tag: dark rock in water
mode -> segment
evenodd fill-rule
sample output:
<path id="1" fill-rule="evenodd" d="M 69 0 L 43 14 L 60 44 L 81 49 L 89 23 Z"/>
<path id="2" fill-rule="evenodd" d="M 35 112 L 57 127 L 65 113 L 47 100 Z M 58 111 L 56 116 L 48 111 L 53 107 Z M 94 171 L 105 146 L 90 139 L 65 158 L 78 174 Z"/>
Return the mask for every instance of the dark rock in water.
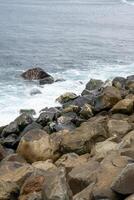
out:
<path id="1" fill-rule="evenodd" d="M 42 69 L 37 67 L 38 68 L 34 68 L 30 69 L 20 75 L 25 79 L 30 80 L 38 80 L 50 77 L 52 77 Z"/>
<path id="2" fill-rule="evenodd" d="M 54 83 L 54 78 L 50 76 L 51 77 L 47 77 L 43 79 L 39 80 L 39 84 L 41 85 L 50 84 Z"/>
<path id="3" fill-rule="evenodd" d="M 18 134 L 19 133 L 19 129 L 18 125 L 16 121 L 15 121 L 13 122 L 12 122 L 7 126 L 4 128 L 1 134 L 1 137 L 6 137 L 11 134 L 14 133 L 14 134 Z"/>
<path id="4" fill-rule="evenodd" d="M 43 109 L 43 111 L 40 115 L 38 119 L 35 121 L 38 123 L 42 125 L 42 126 L 46 126 L 48 122 L 55 121 L 60 115 L 60 111 L 56 108 L 52 108 L 54 107 L 50 108 L 47 108 Z"/>
<path id="5" fill-rule="evenodd" d="M 36 115 L 36 111 L 33 109 L 21 109 L 20 112 L 20 114 L 27 113 L 25 114 Z"/>
<path id="6" fill-rule="evenodd" d="M 41 91 L 38 89 L 34 89 L 36 88 L 32 89 L 30 92 L 30 95 L 33 96 L 39 94 L 41 94 Z"/>
<path id="7" fill-rule="evenodd" d="M 90 91 L 95 90 L 97 90 L 101 88 L 103 84 L 103 81 L 95 79 L 91 79 L 86 85 L 86 87 L 84 91 L 83 90 L 82 95 L 86 95 L 90 94 Z"/>
<path id="8" fill-rule="evenodd" d="M 18 116 L 15 120 L 15 121 L 19 127 L 20 130 L 23 130 L 26 126 L 30 124 L 34 121 L 32 116 L 26 113 L 21 114 L 19 117 Z"/>
<path id="9" fill-rule="evenodd" d="M 125 85 L 126 79 L 122 77 L 115 77 L 112 82 L 112 85 L 117 88 L 120 89 L 124 89 L 125 87 Z"/>

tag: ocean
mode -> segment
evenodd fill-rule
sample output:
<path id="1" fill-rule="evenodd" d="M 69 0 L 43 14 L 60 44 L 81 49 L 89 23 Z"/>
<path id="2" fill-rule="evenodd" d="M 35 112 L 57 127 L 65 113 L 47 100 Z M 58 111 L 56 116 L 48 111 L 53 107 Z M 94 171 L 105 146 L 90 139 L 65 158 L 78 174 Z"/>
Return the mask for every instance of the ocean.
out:
<path id="1" fill-rule="evenodd" d="M 74 92 L 79 95 L 84 88 L 87 81 L 91 78 L 95 78 L 104 80 L 111 79 L 116 76 L 126 76 L 134 74 L 134 0 L 48 0 L 0 0 L 0 114 L 0 126 L 8 123 L 14 120 L 19 114 L 19 109 L 35 109 L 38 116 L 40 109 L 57 105 L 55 99 L 61 94 L 68 91 Z M 39 86 L 38 83 L 25 81 L 20 77 L 20 74 L 31 67 L 41 67 L 55 78 L 64 78 L 65 82 L 58 82 L 51 85 Z M 42 93 L 31 97 L 30 93 L 32 89 L 39 89 Z"/>

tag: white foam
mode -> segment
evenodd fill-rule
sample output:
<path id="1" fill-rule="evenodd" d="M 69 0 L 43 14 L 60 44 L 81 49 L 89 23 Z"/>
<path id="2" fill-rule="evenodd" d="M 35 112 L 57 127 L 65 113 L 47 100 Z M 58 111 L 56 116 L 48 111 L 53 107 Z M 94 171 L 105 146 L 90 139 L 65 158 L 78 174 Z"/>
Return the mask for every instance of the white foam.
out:
<path id="1" fill-rule="evenodd" d="M 1 90 L 1 94 L 3 94 L 0 99 L 0 108 L 1 112 L 0 119 L 0 126 L 7 124 L 15 119 L 19 114 L 20 109 L 35 109 L 37 113 L 37 117 L 39 115 L 39 111 L 44 108 L 47 107 L 55 106 L 59 105 L 55 100 L 56 98 L 65 92 L 70 91 L 68 92 L 73 92 L 79 95 L 85 87 L 85 85 L 90 79 L 91 78 L 101 79 L 102 80 L 111 79 L 116 76 L 121 76 L 125 77 L 129 75 L 134 74 L 134 64 L 128 65 L 129 66 L 123 65 L 113 65 L 105 64 L 105 65 L 98 63 L 94 61 L 89 63 L 89 69 L 78 70 L 68 70 L 63 72 L 52 74 L 55 78 L 62 78 L 66 80 L 66 81 L 61 82 L 57 82 L 53 84 L 49 85 L 40 86 L 33 84 L 28 84 L 24 82 L 23 84 L 18 86 L 12 85 L 8 85 L 4 87 L 0 85 Z M 41 94 L 36 94 L 38 95 L 32 96 L 31 97 L 30 92 L 33 88 L 41 90 Z"/>
<path id="2" fill-rule="evenodd" d="M 128 0 L 122 0 L 122 2 L 129 5 L 133 5 L 134 7 L 134 0 L 133 2 Z"/>

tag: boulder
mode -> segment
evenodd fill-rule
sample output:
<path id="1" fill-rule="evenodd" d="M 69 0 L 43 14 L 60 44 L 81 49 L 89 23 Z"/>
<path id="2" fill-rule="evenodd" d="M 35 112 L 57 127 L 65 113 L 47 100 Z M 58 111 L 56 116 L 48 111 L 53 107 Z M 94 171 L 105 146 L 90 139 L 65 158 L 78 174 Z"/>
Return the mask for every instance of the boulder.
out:
<path id="1" fill-rule="evenodd" d="M 23 157 L 16 153 L 13 153 L 8 155 L 1 161 L 4 162 L 15 162 L 26 163 L 26 161 Z"/>
<path id="2" fill-rule="evenodd" d="M 111 190 L 111 185 L 113 182 L 114 178 L 118 176 L 123 168 L 126 167 L 129 162 L 132 162 L 132 159 L 129 158 L 124 156 L 120 156 L 120 154 L 119 153 L 115 151 L 116 152 L 112 151 L 114 152 L 109 153 L 103 160 L 101 163 L 100 167 L 97 173 L 96 174 L 96 182 L 93 189 L 93 195 L 94 199 L 104 199 L 115 200 L 120 199 L 120 196 L 116 193 Z"/>
<path id="3" fill-rule="evenodd" d="M 128 76 L 126 80 L 126 90 L 127 88 L 130 92 L 134 92 L 134 75 L 130 75 L 132 76 Z"/>
<path id="4" fill-rule="evenodd" d="M 117 150 L 118 144 L 112 140 L 114 140 L 114 137 L 111 138 L 109 138 L 106 140 L 105 141 L 96 143 L 91 152 L 91 155 L 94 156 L 97 161 L 101 161 L 103 159 L 107 156 L 109 152 Z"/>
<path id="5" fill-rule="evenodd" d="M 7 156 L 11 154 L 10 150 L 9 150 L 5 148 L 0 144 L 0 162 L 2 160 Z"/>
<path id="6" fill-rule="evenodd" d="M 58 146 L 50 137 L 45 131 L 38 129 L 33 129 L 25 134 L 21 139 L 21 140 L 17 149 L 17 152 L 25 158 L 28 162 L 32 163 L 38 161 L 44 161 L 48 159 L 50 159 L 54 160 L 59 156 L 57 152 L 58 148 Z"/>
<path id="7" fill-rule="evenodd" d="M 36 68 L 34 68 L 30 69 L 20 75 L 25 79 L 30 80 L 38 80 L 50 77 L 51 76 L 42 69 L 38 67 Z"/>
<path id="8" fill-rule="evenodd" d="M 73 200 L 92 200 L 93 199 L 93 195 L 92 191 L 94 186 L 94 182 L 93 184 L 91 184 L 84 189 L 80 192 L 73 196 Z"/>
<path id="9" fill-rule="evenodd" d="M 134 200 L 134 194 L 131 195 L 124 199 L 127 200 Z"/>
<path id="10" fill-rule="evenodd" d="M 58 140 L 61 140 L 60 145 L 60 150 L 62 153 L 73 152 L 80 154 L 82 154 L 90 152 L 93 144 L 97 142 L 103 141 L 109 137 L 109 135 L 107 129 L 107 117 L 103 117 L 102 116 L 98 117 L 94 117 L 89 120 L 89 121 L 82 123 L 80 127 L 76 128 L 75 130 L 68 133 L 63 131 L 63 134 L 60 135 L 60 139 Z M 58 134 L 57 135 L 58 137 Z"/>
<path id="11" fill-rule="evenodd" d="M 52 160 L 48 159 L 50 160 L 43 161 L 39 161 L 32 163 L 32 166 L 36 168 L 36 169 L 45 170 L 43 171 L 47 171 L 50 170 L 48 171 L 55 169 L 56 169 L 56 165 L 54 164 L 53 164 Z"/>
<path id="12" fill-rule="evenodd" d="M 93 90 L 97 90 L 100 89 L 103 85 L 103 81 L 95 79 L 90 79 L 90 80 L 86 85 L 86 87 L 82 93 L 82 95 L 86 95 L 91 94 L 89 93 Z"/>
<path id="13" fill-rule="evenodd" d="M 122 173 L 118 174 L 113 182 L 111 187 L 113 191 L 114 191 L 123 195 L 127 195 L 132 194 L 134 193 L 134 163 L 130 164 L 129 164 L 120 172 Z"/>
<path id="14" fill-rule="evenodd" d="M 16 121 L 12 122 L 4 128 L 1 134 L 1 137 L 6 137 L 11 134 L 14 133 L 14 134 L 18 134 L 19 133 L 19 129 L 18 125 Z"/>
<path id="15" fill-rule="evenodd" d="M 32 168 L 29 164 L 17 162 L 2 162 L 0 166 L 0 199 L 3 200 L 17 200 L 18 198 L 20 188 L 24 182 L 26 178 L 28 178 L 33 172 L 33 166 Z"/>
<path id="16" fill-rule="evenodd" d="M 53 108 L 46 108 L 41 111 L 43 111 L 40 115 L 36 121 L 38 123 L 43 126 L 46 126 L 48 122 L 51 122 L 57 120 L 57 119 L 60 115 L 60 113 L 59 109 L 55 108 L 51 107 Z"/>
<path id="17" fill-rule="evenodd" d="M 41 85 L 50 84 L 54 83 L 54 78 L 50 76 L 51 77 L 47 77 L 43 79 L 39 80 L 39 84 Z"/>
<path id="18" fill-rule="evenodd" d="M 18 200 L 19 192 L 19 188 L 17 184 L 10 182 L 4 182 L 0 180 L 0 200 Z"/>
<path id="19" fill-rule="evenodd" d="M 107 123 L 108 127 L 109 135 L 112 136 L 117 136 L 118 141 L 120 141 L 121 138 L 125 136 L 128 132 L 132 130 L 132 125 L 128 123 L 128 122 L 124 120 L 119 120 L 111 119 L 108 121 L 108 125 Z"/>
<path id="20" fill-rule="evenodd" d="M 65 154 L 60 157 L 55 163 L 56 166 L 59 167 L 65 167 L 66 171 L 69 172 L 75 167 L 79 165 L 79 166 L 84 163 L 87 163 L 88 162 L 89 154 L 85 154 L 81 156 L 80 156 L 75 153 L 67 153 L 69 154 Z"/>
<path id="21" fill-rule="evenodd" d="M 17 124 L 20 130 L 24 130 L 23 129 L 34 121 L 32 116 L 26 113 L 21 114 L 19 117 L 18 116 L 15 120 L 15 121 Z"/>
<path id="22" fill-rule="evenodd" d="M 47 176 L 45 176 L 45 181 L 43 186 L 42 195 L 42 199 L 44 200 L 48 199 L 46 200 L 72 200 L 72 193 L 67 183 L 66 177 L 66 173 L 64 168 L 60 168 L 58 169 L 57 169 L 51 172 L 48 172 Z"/>
<path id="23" fill-rule="evenodd" d="M 80 192 L 84 189 L 89 185 L 95 182 L 96 180 L 96 173 L 100 165 L 99 164 L 99 163 L 93 160 L 90 160 L 90 161 L 84 164 L 79 165 L 72 169 L 70 173 L 69 171 L 68 178 L 68 182 L 73 193 L 73 195 L 74 195 Z"/>
<path id="24" fill-rule="evenodd" d="M 26 113 L 27 114 L 32 115 L 30 116 L 36 115 L 36 111 L 33 109 L 20 109 L 20 114 Z"/>
<path id="25" fill-rule="evenodd" d="M 66 93 L 58 97 L 58 98 L 55 100 L 61 104 L 63 104 L 71 100 L 75 100 L 73 99 L 77 98 L 77 95 L 73 93 L 69 92 L 66 92 Z"/>
<path id="26" fill-rule="evenodd" d="M 95 111 L 98 112 L 104 110 L 108 110 L 113 107 L 116 103 L 122 99 L 121 96 L 121 95 L 120 91 L 116 88 L 112 86 L 108 86 L 104 88 L 95 98 Z"/>
<path id="27" fill-rule="evenodd" d="M 93 115 L 93 113 L 91 105 L 87 104 L 85 104 L 82 108 L 80 112 L 80 117 L 85 118 L 83 119 L 88 119 L 92 117 Z"/>
<path id="28" fill-rule="evenodd" d="M 8 148 L 16 149 L 18 144 L 18 136 L 15 134 L 11 134 L 9 135 L 5 138 L 2 138 L 1 143 L 2 145 Z"/>
<path id="29" fill-rule="evenodd" d="M 42 200 L 41 193 L 39 192 L 34 192 L 26 195 L 22 195 L 18 197 L 20 198 L 17 200 Z M 14 200 L 14 199 L 13 198 L 13 200 Z"/>
<path id="30" fill-rule="evenodd" d="M 80 111 L 81 110 L 79 106 L 75 105 L 70 105 L 67 107 L 62 109 L 62 114 L 69 113 L 69 112 L 73 112 L 78 114 Z"/>
<path id="31" fill-rule="evenodd" d="M 130 99 L 124 99 L 120 101 L 116 104 L 115 104 L 111 110 L 112 113 L 119 113 L 128 114 L 132 114 L 134 111 L 134 100 Z"/>
<path id="32" fill-rule="evenodd" d="M 112 85 L 117 88 L 120 89 L 124 89 L 125 87 L 125 85 L 126 79 L 122 77 L 115 77 L 112 82 Z"/>

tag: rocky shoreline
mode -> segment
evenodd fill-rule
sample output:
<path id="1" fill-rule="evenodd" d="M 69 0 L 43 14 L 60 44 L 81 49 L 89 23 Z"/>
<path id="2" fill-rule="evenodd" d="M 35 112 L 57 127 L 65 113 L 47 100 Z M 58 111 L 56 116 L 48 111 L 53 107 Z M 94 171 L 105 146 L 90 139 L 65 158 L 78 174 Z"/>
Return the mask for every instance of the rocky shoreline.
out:
<path id="1" fill-rule="evenodd" d="M 0 128 L 0 200 L 105 200 L 134 200 L 134 75 L 125 78 L 121 77 L 114 78 L 112 82 L 104 82 L 100 80 L 91 79 L 87 84 L 82 94 L 78 96 L 73 93 L 65 93 L 56 99 L 62 105 L 58 107 L 44 108 L 36 120 L 30 112 L 24 112 L 8 125 Z M 39 83 L 44 84 L 53 83 L 55 79 L 39 68 L 35 68 L 34 72 L 23 73 L 22 77 L 29 80 L 39 80 Z"/>

